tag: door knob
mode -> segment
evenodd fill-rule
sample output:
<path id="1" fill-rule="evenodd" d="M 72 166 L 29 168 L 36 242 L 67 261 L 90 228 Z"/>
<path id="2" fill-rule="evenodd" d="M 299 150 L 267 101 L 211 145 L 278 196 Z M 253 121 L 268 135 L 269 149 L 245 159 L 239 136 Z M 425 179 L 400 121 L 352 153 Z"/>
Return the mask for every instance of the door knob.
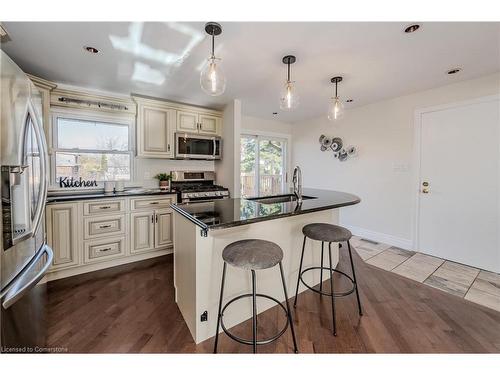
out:
<path id="1" fill-rule="evenodd" d="M 422 193 L 427 194 L 429 193 L 429 182 L 425 181 L 423 181 L 422 184 L 423 188 L 422 189 Z"/>

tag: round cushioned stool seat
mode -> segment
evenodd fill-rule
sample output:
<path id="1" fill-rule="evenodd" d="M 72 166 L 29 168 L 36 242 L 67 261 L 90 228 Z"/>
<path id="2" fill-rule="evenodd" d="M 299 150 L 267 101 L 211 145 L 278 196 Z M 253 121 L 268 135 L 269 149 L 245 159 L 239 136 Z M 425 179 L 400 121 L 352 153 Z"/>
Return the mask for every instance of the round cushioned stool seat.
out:
<path id="1" fill-rule="evenodd" d="M 351 232 L 347 229 L 336 225 L 324 223 L 312 223 L 303 227 L 302 231 L 305 236 L 315 240 L 329 242 L 339 242 L 348 241 L 352 236 Z"/>
<path id="2" fill-rule="evenodd" d="M 276 244 L 269 241 L 257 239 L 247 239 L 234 242 L 225 247 L 222 254 L 222 257 L 225 262 L 235 267 L 249 270 L 266 269 L 273 267 L 279 263 L 283 258 L 283 250 Z"/>

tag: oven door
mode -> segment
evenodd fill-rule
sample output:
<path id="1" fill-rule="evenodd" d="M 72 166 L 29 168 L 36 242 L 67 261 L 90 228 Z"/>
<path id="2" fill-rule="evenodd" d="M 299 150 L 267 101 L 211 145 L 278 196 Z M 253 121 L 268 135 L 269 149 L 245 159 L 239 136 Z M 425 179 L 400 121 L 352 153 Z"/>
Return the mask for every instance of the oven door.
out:
<path id="1" fill-rule="evenodd" d="M 175 157 L 179 159 L 191 159 L 212 160 L 221 159 L 221 138 L 219 137 L 205 136 L 196 134 L 182 133 L 175 133 Z"/>

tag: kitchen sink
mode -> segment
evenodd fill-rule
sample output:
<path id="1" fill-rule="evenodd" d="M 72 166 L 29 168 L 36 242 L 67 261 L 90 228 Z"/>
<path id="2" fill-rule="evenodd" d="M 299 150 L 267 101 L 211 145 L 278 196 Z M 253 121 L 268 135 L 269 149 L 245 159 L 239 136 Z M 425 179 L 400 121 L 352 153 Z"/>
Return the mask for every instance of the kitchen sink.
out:
<path id="1" fill-rule="evenodd" d="M 271 204 L 280 203 L 293 202 L 297 200 L 296 196 L 293 194 L 284 194 L 286 195 L 270 196 L 264 197 L 246 198 L 249 200 L 264 204 Z M 303 201 L 304 200 L 313 199 L 317 199 L 316 197 L 306 196 L 302 196 Z"/>

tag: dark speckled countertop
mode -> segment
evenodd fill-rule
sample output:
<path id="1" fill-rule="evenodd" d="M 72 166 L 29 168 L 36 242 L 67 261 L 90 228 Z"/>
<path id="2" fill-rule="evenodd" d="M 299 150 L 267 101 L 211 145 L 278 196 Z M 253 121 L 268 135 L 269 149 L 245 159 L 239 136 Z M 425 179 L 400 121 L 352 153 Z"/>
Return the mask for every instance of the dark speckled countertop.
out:
<path id="1" fill-rule="evenodd" d="M 220 229 L 291 216 L 354 205 L 360 202 L 360 198 L 352 194 L 343 192 L 305 188 L 302 196 L 315 197 L 315 199 L 304 199 L 301 205 L 298 205 L 296 201 L 280 203 L 259 203 L 253 199 L 235 198 L 225 199 L 208 202 L 176 204 L 170 205 L 174 210 L 205 230 Z"/>
<path id="2" fill-rule="evenodd" d="M 103 190 L 81 191 L 71 191 L 49 192 L 47 198 L 47 203 L 53 203 L 80 200 L 114 198 L 149 195 L 162 195 L 175 194 L 178 192 L 171 190 L 149 189 L 130 189 L 122 192 L 105 193 Z"/>

